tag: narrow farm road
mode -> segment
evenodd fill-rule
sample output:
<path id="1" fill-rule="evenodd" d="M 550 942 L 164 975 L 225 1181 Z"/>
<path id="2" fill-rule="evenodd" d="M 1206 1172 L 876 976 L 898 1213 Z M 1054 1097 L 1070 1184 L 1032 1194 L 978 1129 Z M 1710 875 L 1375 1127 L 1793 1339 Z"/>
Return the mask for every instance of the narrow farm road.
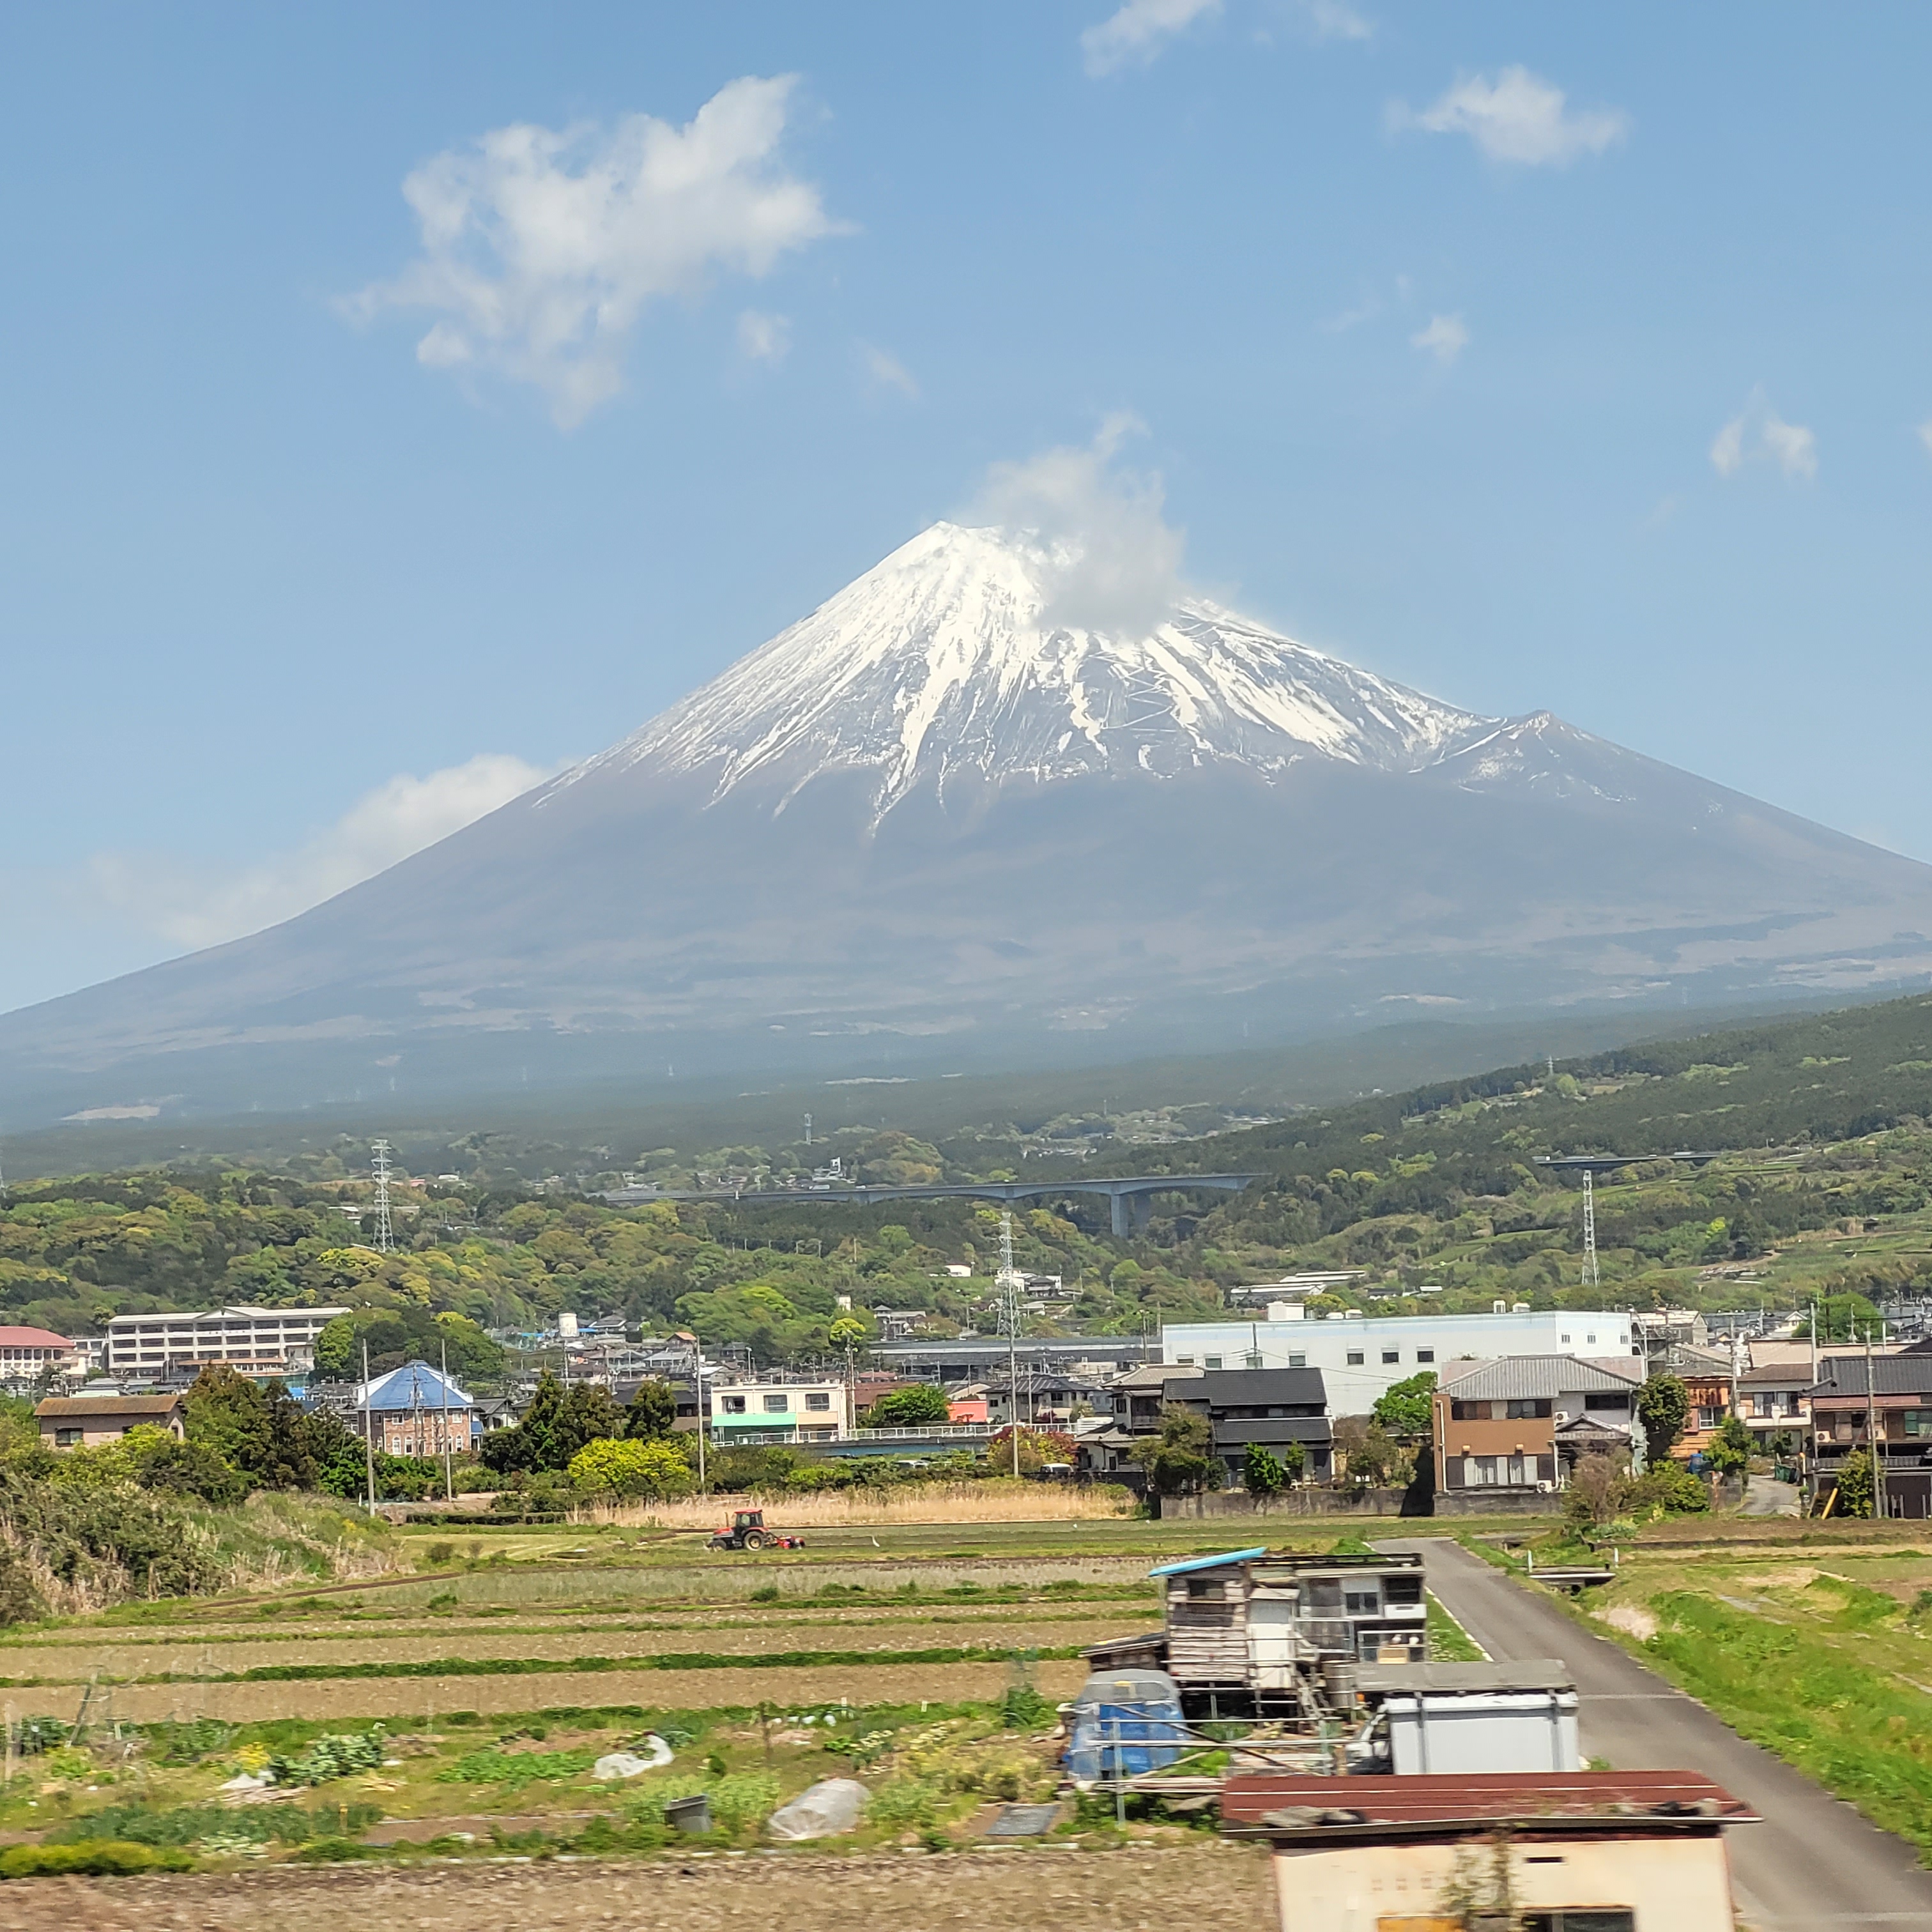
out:
<path id="1" fill-rule="evenodd" d="M 1738 1908 L 1753 1932 L 1821 1932 L 1837 1927 L 1932 1928 L 1932 1875 L 1918 1864 L 1915 1851 L 1768 1752 L 1744 1740 L 1702 1706 L 1675 1689 L 1611 1642 L 1583 1629 L 1535 1586 L 1517 1582 L 1444 1538 L 1381 1542 L 1382 1549 L 1419 1550 L 1424 1556 L 1429 1588 L 1480 1646 L 1498 1661 L 1555 1658 L 1570 1666 L 1579 1693 L 1582 1750 L 1619 1769 L 1693 1769 L 1710 1776 L 1759 1813 L 1763 1820 L 1728 1832 Z"/>

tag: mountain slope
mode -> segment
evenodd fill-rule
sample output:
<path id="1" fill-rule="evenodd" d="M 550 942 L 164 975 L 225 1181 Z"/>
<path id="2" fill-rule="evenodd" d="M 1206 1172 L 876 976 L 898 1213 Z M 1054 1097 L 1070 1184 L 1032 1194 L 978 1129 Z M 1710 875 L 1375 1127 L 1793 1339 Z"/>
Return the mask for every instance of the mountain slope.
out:
<path id="1" fill-rule="evenodd" d="M 1862 989 L 1932 969 L 1932 871 L 1660 764 L 1548 717 L 1487 719 L 1380 679 L 1205 603 L 1186 602 L 1144 632 L 1088 629 L 1059 620 L 1078 558 L 1025 538 L 940 524 L 621 743 L 430 849 L 279 928 L 0 1019 L 0 1086 L 37 1118 L 155 1093 L 192 1105 L 288 1105 L 392 1082 L 402 1094 L 650 1067 L 875 1071 L 887 1056 L 990 1065 L 1053 1052 L 1054 1040 L 1104 1029 L 1123 1052 L 1216 1047 L 1430 1010 L 1475 1014 L 1592 1000 L 1738 999 L 1790 988 Z"/>

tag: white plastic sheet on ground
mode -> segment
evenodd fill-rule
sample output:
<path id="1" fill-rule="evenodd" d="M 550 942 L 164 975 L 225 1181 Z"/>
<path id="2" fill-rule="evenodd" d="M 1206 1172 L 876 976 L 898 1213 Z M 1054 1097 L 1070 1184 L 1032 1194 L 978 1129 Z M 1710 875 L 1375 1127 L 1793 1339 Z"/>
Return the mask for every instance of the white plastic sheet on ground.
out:
<path id="1" fill-rule="evenodd" d="M 870 1797 L 868 1789 L 855 1780 L 836 1778 L 815 1784 L 771 1816 L 766 1828 L 773 1838 L 785 1840 L 802 1840 L 840 1834 L 856 1828 Z"/>

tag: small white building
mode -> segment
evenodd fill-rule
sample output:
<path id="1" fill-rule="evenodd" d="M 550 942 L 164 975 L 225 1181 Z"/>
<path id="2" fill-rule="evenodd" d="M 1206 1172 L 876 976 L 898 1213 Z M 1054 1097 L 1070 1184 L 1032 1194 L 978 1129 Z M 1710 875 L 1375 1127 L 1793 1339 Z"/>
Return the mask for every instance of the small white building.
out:
<path id="1" fill-rule="evenodd" d="M 842 1382 L 760 1380 L 712 1387 L 706 1391 L 712 1438 L 717 1441 L 804 1445 L 841 1440 L 849 1431 L 850 1419 L 847 1389 Z"/>
<path id="2" fill-rule="evenodd" d="M 1635 1353 L 1631 1315 L 1608 1311 L 1532 1310 L 1520 1308 L 1486 1314 L 1426 1316 L 1311 1316 L 1298 1301 L 1270 1303 L 1264 1318 L 1163 1325 L 1161 1359 L 1168 1365 L 1207 1369 L 1306 1367 L 1322 1372 L 1332 1415 L 1366 1415 L 1379 1396 L 1395 1383 L 1426 1370 L 1442 1374 L 1451 1363 L 1517 1355 L 1572 1354 L 1593 1358 Z"/>

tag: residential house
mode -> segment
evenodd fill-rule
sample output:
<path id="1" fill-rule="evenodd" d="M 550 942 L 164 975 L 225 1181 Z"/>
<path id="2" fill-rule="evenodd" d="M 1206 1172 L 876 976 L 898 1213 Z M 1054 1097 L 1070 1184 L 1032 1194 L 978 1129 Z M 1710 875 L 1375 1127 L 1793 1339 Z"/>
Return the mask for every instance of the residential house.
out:
<path id="1" fill-rule="evenodd" d="M 842 1440 L 851 1426 L 845 1384 L 841 1381 L 780 1381 L 774 1378 L 709 1388 L 706 1391 L 712 1438 L 717 1442 L 802 1445 Z"/>
<path id="2" fill-rule="evenodd" d="M 1169 1382 L 1166 1400 L 1204 1414 L 1210 1424 L 1212 1452 L 1223 1465 L 1225 1486 L 1242 1486 L 1249 1446 L 1264 1447 L 1280 1456 L 1293 1444 L 1303 1450 L 1304 1479 L 1326 1481 L 1334 1471 L 1334 1442 L 1322 1371 L 1313 1369 L 1208 1370 Z"/>
<path id="3" fill-rule="evenodd" d="M 126 1395 L 117 1394 L 48 1398 L 37 1405 L 34 1413 L 42 1446 L 58 1450 L 97 1447 L 117 1442 L 136 1426 L 160 1427 L 178 1439 L 185 1435 L 185 1401 L 182 1394 Z"/>
<path id="4" fill-rule="evenodd" d="M 1434 1395 L 1432 1432 L 1438 1510 L 1494 1501 L 1500 1494 L 1532 1495 L 1557 1489 L 1563 1477 L 1556 1440 L 1556 1401 L 1563 1376 L 1555 1371 L 1552 1358 L 1539 1355 L 1477 1363 L 1444 1375 Z M 1566 1365 L 1574 1373 L 1581 1365 Z"/>
<path id="5" fill-rule="evenodd" d="M 1768 1454 L 1780 1437 L 1789 1438 L 1792 1455 L 1802 1454 L 1810 1431 L 1810 1391 L 1816 1378 L 1808 1361 L 1748 1367 L 1737 1376 L 1735 1388 L 1736 1412 L 1751 1432 L 1761 1453 Z"/>
<path id="6" fill-rule="evenodd" d="M 1812 1426 L 1811 1486 L 1814 1501 L 1828 1500 L 1847 1456 L 1876 1442 L 1884 1514 L 1888 1516 L 1922 1520 L 1932 1516 L 1932 1354 L 1908 1351 L 1890 1356 L 1835 1356 L 1820 1364 L 1821 1380 L 1808 1391 Z"/>
<path id="7" fill-rule="evenodd" d="M 358 1385 L 346 1420 L 348 1426 L 386 1454 L 423 1458 L 467 1454 L 481 1432 L 474 1400 L 454 1382 L 421 1360 L 412 1360 L 388 1373 Z"/>
<path id="8" fill-rule="evenodd" d="M 1746 1806 L 1701 1774 L 1683 1771 L 1538 1772 L 1325 1777 L 1278 1772 L 1230 1775 L 1219 1800 L 1222 1831 L 1270 1844 L 1282 1932 L 1352 1932 L 1366 1926 L 1425 1932 L 1467 1925 L 1516 1925 L 1550 1932 L 1730 1932 L 1736 1922 L 1724 1832 L 1728 1825 L 1755 1821 Z M 1472 1876 L 1480 1884 L 1503 1876 L 1496 1912 L 1451 1902 Z"/>
<path id="9" fill-rule="evenodd" d="M 1684 1461 L 1708 1449 L 1726 1418 L 1734 1412 L 1737 1369 L 1729 1352 L 1676 1343 L 1652 1358 L 1652 1371 L 1673 1374 L 1684 1383 L 1689 1402 L 1684 1432 L 1671 1451 L 1673 1460 Z"/>

